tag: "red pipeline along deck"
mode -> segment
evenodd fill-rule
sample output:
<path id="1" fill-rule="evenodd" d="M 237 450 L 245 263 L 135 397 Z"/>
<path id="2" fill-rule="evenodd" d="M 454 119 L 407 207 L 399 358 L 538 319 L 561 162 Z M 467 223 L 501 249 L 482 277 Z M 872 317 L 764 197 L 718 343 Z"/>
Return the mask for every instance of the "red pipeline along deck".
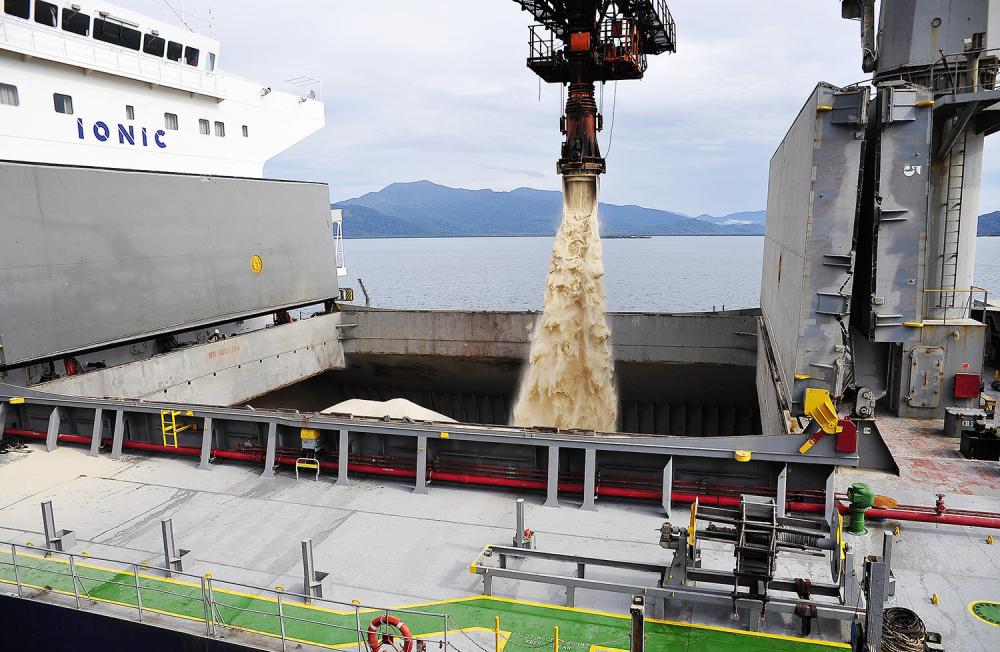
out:
<path id="1" fill-rule="evenodd" d="M 477 632 L 477 641 L 492 640 L 497 616 L 500 621 L 500 649 L 505 652 L 553 649 L 555 627 L 559 628 L 560 649 L 599 652 L 628 649 L 629 621 L 627 616 L 492 597 L 474 597 L 408 606 L 400 609 L 419 609 L 427 615 L 393 612 L 405 621 L 416 638 L 441 639 L 443 616 L 448 615 L 448 628 L 452 643 L 462 650 L 463 633 Z M 663 621 L 646 620 L 647 650 L 693 652 L 777 652 L 850 648 L 845 644 L 745 632 L 736 630 Z M 355 610 L 339 611 L 292 601 L 292 597 L 280 601 L 287 640 L 329 648 L 354 648 L 358 646 L 358 618 Z M 273 637 L 281 637 L 277 600 L 273 597 L 255 595 L 217 587 L 211 591 L 216 607 L 213 617 L 214 625 Z M 206 611 L 200 584 L 139 573 L 138 584 L 144 611 L 205 623 Z M 136 578 L 132 572 L 77 562 L 77 587 L 82 599 L 137 608 Z M 73 584 L 67 560 L 17 552 L 17 571 L 22 587 L 74 596 Z M 10 551 L 0 550 L 0 583 L 16 584 Z M 361 610 L 361 627 L 365 630 L 373 617 L 386 612 Z"/>

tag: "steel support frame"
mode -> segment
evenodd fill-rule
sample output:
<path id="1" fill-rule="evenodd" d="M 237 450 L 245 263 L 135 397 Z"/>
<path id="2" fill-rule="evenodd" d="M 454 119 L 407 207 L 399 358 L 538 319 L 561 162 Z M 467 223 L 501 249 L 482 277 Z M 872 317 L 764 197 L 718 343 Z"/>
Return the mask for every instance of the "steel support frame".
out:
<path id="1" fill-rule="evenodd" d="M 413 493 L 420 494 L 427 494 L 426 480 L 427 466 L 427 456 L 428 436 L 418 436 L 416 449 L 417 461 Z"/>
<path id="2" fill-rule="evenodd" d="M 201 449 L 198 470 L 210 470 L 210 457 L 214 442 L 214 432 L 213 419 L 210 415 L 203 418 L 203 427 Z"/>
<path id="3" fill-rule="evenodd" d="M 603 581 L 576 577 L 476 565 L 475 573 L 484 576 L 484 595 L 492 595 L 492 579 L 497 578 L 510 579 L 565 587 L 567 589 L 584 589 L 633 595 L 640 594 L 650 598 L 667 600 L 678 599 L 718 605 L 733 605 L 732 590 L 696 587 L 672 584 L 664 587 Z M 817 617 L 839 620 L 852 620 L 864 611 L 849 605 L 817 603 Z M 763 608 L 768 612 L 794 615 L 800 599 L 770 596 Z M 736 602 L 737 607 L 761 611 L 761 601 L 740 597 Z"/>
<path id="4" fill-rule="evenodd" d="M 95 410 L 92 432 L 91 447 L 90 445 L 89 455 L 95 457 L 99 456 L 99 450 L 102 442 L 103 432 L 103 419 L 104 409 L 98 405 Z"/>
<path id="5" fill-rule="evenodd" d="M 749 450 L 755 461 L 794 464 L 857 467 L 860 459 L 856 453 L 844 454 L 835 452 L 833 438 L 824 438 L 807 455 L 799 454 L 797 438 L 780 435 L 765 435 L 705 438 L 701 437 L 661 437 L 621 434 L 612 438 L 573 431 L 546 432 L 527 428 L 448 424 L 449 439 L 463 441 L 510 445 L 546 446 L 551 454 L 561 448 L 635 454 L 669 456 L 665 474 L 672 473 L 673 457 L 732 459 L 736 450 Z M 116 415 L 111 456 L 120 457 L 126 421 L 129 414 L 157 415 L 167 409 L 190 411 L 195 418 L 211 419 L 216 426 L 229 422 L 266 424 L 269 434 L 279 426 L 294 429 L 309 427 L 325 432 L 339 432 L 341 445 L 340 458 L 341 467 L 347 460 L 346 433 L 438 438 L 441 424 L 398 422 L 307 413 L 291 414 L 285 411 L 203 406 L 54 395 L 8 384 L 0 384 L 0 402 L 6 403 L 13 398 L 23 398 L 25 403 L 53 408 L 115 411 Z M 340 468 L 338 483 L 346 483 L 346 469 Z M 555 472 L 558 481 L 558 465 L 550 465 L 549 480 Z M 550 482 L 548 499 L 552 500 L 552 487 Z"/>

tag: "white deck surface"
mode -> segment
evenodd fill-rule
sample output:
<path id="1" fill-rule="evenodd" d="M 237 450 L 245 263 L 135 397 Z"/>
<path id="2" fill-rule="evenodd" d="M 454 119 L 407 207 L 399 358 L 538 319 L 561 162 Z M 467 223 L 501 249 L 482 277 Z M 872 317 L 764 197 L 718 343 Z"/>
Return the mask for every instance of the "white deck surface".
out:
<path id="1" fill-rule="evenodd" d="M 53 500 L 57 528 L 75 530 L 79 543 L 72 551 L 162 566 L 160 518 L 172 517 L 177 546 L 193 550 L 185 559 L 185 571 L 272 588 L 279 583 L 296 592 L 301 589 L 300 539 L 313 538 L 317 569 L 331 573 L 325 597 L 390 606 L 480 594 L 482 581 L 467 569 L 484 544 L 509 544 L 514 531 L 514 493 L 453 486 L 432 486 L 428 495 L 414 495 L 404 482 L 354 478 L 351 487 L 334 487 L 331 477 L 297 481 L 287 471 L 270 480 L 260 479 L 258 468 L 234 463 L 216 464 L 211 471 L 197 471 L 197 460 L 129 455 L 116 460 L 88 457 L 83 447 L 65 446 L 49 454 L 36 444 L 0 457 L 0 541 L 43 544 L 39 502 Z M 906 522 L 894 551 L 894 569 L 899 582 L 896 603 L 917 610 L 931 630 L 944 634 L 949 650 L 1000 650 L 1000 629 L 971 617 L 966 606 L 975 599 L 1000 600 L 1000 545 L 986 545 L 986 531 Z M 541 507 L 542 495 L 526 494 L 526 524 L 536 532 L 540 550 L 668 564 L 671 554 L 658 546 L 658 528 L 665 519 L 655 504 L 600 502 L 598 512 L 581 511 L 568 499 L 560 509 Z M 904 503 L 934 504 L 934 486 L 871 472 L 843 471 L 838 484 L 841 490 L 859 479 Z M 668 609 L 668 619 L 738 627 L 745 627 L 750 614 L 734 622 L 726 609 L 693 608 L 678 604 Z M 560 588 L 496 580 L 495 595 L 559 604 L 565 599 Z M 785 556 L 778 573 L 829 581 L 828 562 Z M 576 606 L 626 613 L 628 596 L 578 590 Z M 948 506 L 1000 511 L 1000 479 L 992 496 L 948 496 Z M 769 614 L 764 631 L 798 635 L 798 620 Z M 732 569 L 731 548 L 705 551 L 705 567 Z M 869 537 L 849 539 L 858 550 L 881 548 L 881 529 L 869 526 Z M 588 577 L 655 582 L 655 577 L 595 569 Z M 841 627 L 828 621 L 818 628 L 821 638 L 843 641 Z M 674 522 L 686 524 L 687 508 L 676 504 Z M 941 596 L 940 606 L 930 604 L 932 592 Z"/>

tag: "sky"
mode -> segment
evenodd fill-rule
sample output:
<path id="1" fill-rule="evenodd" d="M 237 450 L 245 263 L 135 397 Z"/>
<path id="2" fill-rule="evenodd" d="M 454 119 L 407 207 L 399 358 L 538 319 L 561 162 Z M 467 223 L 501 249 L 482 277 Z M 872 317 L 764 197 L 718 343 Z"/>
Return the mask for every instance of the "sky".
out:
<path id="1" fill-rule="evenodd" d="M 459 188 L 507 190 L 523 187 L 558 190 L 555 162 L 559 155 L 560 86 L 542 84 L 525 66 L 530 17 L 511 0 L 405 0 L 248 2 L 241 0 L 185 0 L 185 11 L 199 17 L 214 13 L 222 69 L 278 87 L 282 80 L 304 75 L 321 80 L 327 127 L 268 163 L 266 176 L 327 182 L 334 201 L 355 197 L 396 182 L 424 180 Z M 817 81 L 846 85 L 863 79 L 858 22 L 841 20 L 838 0 L 668 0 L 677 25 L 678 53 L 651 58 L 645 80 L 608 83 L 604 89 L 605 131 L 599 136 L 609 171 L 602 179 L 602 201 L 635 204 L 693 215 L 718 215 L 765 208 L 769 160 Z M 982 213 L 1000 208 L 1000 136 L 987 141 L 982 200 Z M 159 18 L 171 16 L 161 0 L 122 0 L 118 3 Z"/>

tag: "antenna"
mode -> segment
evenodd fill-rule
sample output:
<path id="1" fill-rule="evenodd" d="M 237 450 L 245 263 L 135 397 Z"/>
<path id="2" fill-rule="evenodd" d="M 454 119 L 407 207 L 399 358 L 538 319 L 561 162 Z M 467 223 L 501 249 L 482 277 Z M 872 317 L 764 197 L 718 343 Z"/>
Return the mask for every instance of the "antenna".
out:
<path id="1" fill-rule="evenodd" d="M 173 6 L 173 4 L 167 0 L 160 0 L 163 6 L 169 9 L 172 14 L 179 20 L 182 26 L 192 33 L 199 33 L 191 25 L 188 21 L 192 19 L 196 20 L 204 26 L 207 25 L 208 31 L 211 37 L 215 39 L 215 20 L 213 8 L 209 7 L 208 12 L 208 18 L 203 17 L 195 14 L 187 14 L 185 7 L 184 0 L 179 0 L 179 9 Z"/>
<path id="2" fill-rule="evenodd" d="M 185 18 L 185 13 L 183 0 L 180 3 L 180 12 L 167 0 L 161 0 L 162 4 L 166 6 L 180 21 L 183 26 L 189 31 L 194 32 L 195 30 L 188 25 Z"/>

